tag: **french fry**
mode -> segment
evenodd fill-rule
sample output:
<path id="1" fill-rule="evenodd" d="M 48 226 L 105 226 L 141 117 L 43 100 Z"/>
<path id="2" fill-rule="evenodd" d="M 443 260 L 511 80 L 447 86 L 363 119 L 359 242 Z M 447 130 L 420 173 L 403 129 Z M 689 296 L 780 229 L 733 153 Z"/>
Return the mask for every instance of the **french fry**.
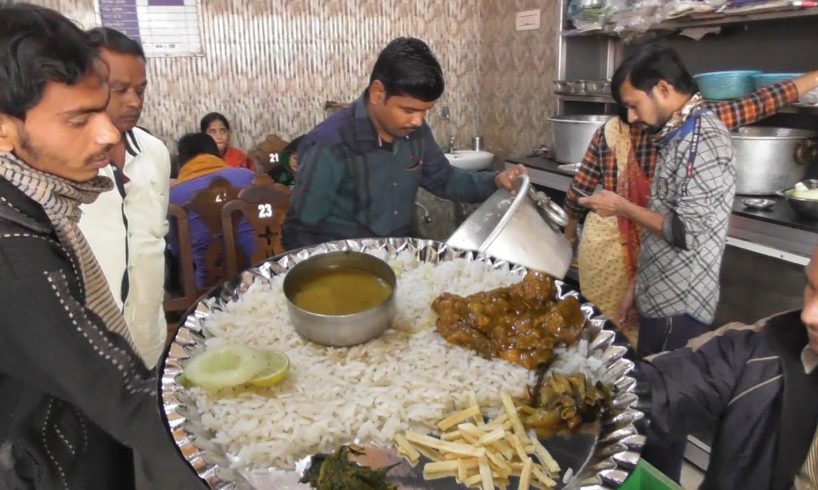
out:
<path id="1" fill-rule="evenodd" d="M 484 457 L 478 457 L 479 468 L 479 472 L 481 479 L 482 486 L 482 490 L 494 490 L 494 483 L 492 475 L 491 469 L 486 458 Z"/>
<path id="2" fill-rule="evenodd" d="M 473 391 L 468 391 L 467 395 L 470 406 L 479 406 L 476 395 Z M 478 427 L 482 427 L 484 424 L 482 413 L 473 416 L 475 423 Z"/>
<path id="3" fill-rule="evenodd" d="M 456 479 L 458 483 L 465 484 L 465 482 L 468 477 L 468 471 L 466 464 L 466 460 L 460 458 L 457 462 L 457 475 Z"/>
<path id="4" fill-rule="evenodd" d="M 489 451 L 490 452 L 486 452 L 486 458 L 494 465 L 493 471 L 499 476 L 504 476 L 507 478 L 511 473 L 511 468 L 509 464 L 504 461 L 494 453 Z"/>
<path id="5" fill-rule="evenodd" d="M 514 432 L 520 440 L 523 445 L 527 444 L 528 438 L 523 426 L 518 416 L 516 407 L 510 395 L 506 391 L 501 391 L 501 401 L 505 411 L 512 425 Z"/>
<path id="6" fill-rule="evenodd" d="M 407 432 L 406 437 L 410 442 L 428 447 L 437 450 L 474 457 L 480 457 L 485 455 L 485 448 L 470 446 L 466 444 L 443 441 L 421 434 L 413 432 Z"/>
<path id="7" fill-rule="evenodd" d="M 399 454 L 403 455 L 411 464 L 413 466 L 417 465 L 420 457 L 420 453 L 411 445 L 403 434 L 398 434 L 394 437 L 397 444 Z"/>
<path id="8" fill-rule="evenodd" d="M 479 472 L 478 474 L 469 476 L 465 481 L 465 485 L 469 487 L 475 487 L 480 488 L 482 481 L 482 476 Z"/>
<path id="9" fill-rule="evenodd" d="M 443 455 L 438 451 L 434 449 L 423 446 L 416 445 L 415 447 L 418 452 L 431 461 L 436 462 L 443 461 L 444 459 Z"/>
<path id="10" fill-rule="evenodd" d="M 505 442 L 505 440 L 501 440 L 492 443 L 487 446 L 492 450 L 499 452 L 506 460 L 511 461 L 514 456 L 514 449 L 510 445 Z"/>
<path id="11" fill-rule="evenodd" d="M 556 486 L 556 482 L 544 474 L 540 467 L 536 466 L 532 466 L 532 470 L 531 471 L 533 476 L 547 487 L 552 488 Z"/>
<path id="12" fill-rule="evenodd" d="M 442 441 L 443 440 L 451 442 L 462 441 L 463 439 L 461 433 L 458 431 L 452 431 L 448 432 L 444 432 L 440 437 Z"/>
<path id="13" fill-rule="evenodd" d="M 480 406 L 474 405 L 443 419 L 442 421 L 438 423 L 438 428 L 442 431 L 446 431 L 450 428 L 467 419 L 477 416 L 481 416 Z"/>
<path id="14" fill-rule="evenodd" d="M 528 454 L 517 436 L 518 435 L 512 435 L 506 439 L 511 441 L 511 443 L 521 461 L 525 461 L 528 456 Z"/>
<path id="15" fill-rule="evenodd" d="M 534 447 L 534 453 L 540 461 L 547 469 L 550 474 L 559 474 L 560 470 L 558 463 L 553 458 L 547 450 L 537 438 L 530 438 L 531 442 Z"/>
<path id="16" fill-rule="evenodd" d="M 503 427 L 508 420 L 508 416 L 504 413 L 496 418 L 483 425 L 485 425 L 484 430 L 492 430 L 498 427 Z M 510 423 L 509 425 L 507 429 L 510 429 Z"/>
<path id="17" fill-rule="evenodd" d="M 449 472 L 453 474 L 457 469 L 459 463 L 455 460 L 453 461 L 435 462 L 431 463 L 427 463 L 424 468 L 424 472 L 429 471 L 427 472 L 434 473 Z"/>
<path id="18" fill-rule="evenodd" d="M 532 467 L 533 466 L 531 458 L 526 458 L 522 464 L 522 468 L 520 472 L 519 479 L 518 490 L 529 490 L 530 482 Z"/>
<path id="19" fill-rule="evenodd" d="M 431 472 L 427 472 L 426 466 L 425 468 L 424 466 L 423 475 L 424 480 L 433 480 L 451 477 L 456 475 L 456 471 L 448 472 L 436 472 L 438 473 Z"/>
<path id="20" fill-rule="evenodd" d="M 503 439 L 505 435 L 505 431 L 501 428 L 499 428 L 487 433 L 483 434 L 478 440 L 478 444 L 485 446 Z"/>

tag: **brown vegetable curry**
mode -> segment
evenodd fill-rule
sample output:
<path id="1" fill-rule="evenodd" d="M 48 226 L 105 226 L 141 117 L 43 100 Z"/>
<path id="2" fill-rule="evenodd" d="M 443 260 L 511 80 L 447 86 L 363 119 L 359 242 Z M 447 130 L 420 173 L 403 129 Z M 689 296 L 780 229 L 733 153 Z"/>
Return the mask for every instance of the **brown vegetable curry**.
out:
<path id="1" fill-rule="evenodd" d="M 609 406 L 615 393 L 614 385 L 606 385 L 600 382 L 594 383 L 581 373 L 566 375 L 556 373 L 540 383 L 532 406 L 520 406 L 520 417 L 526 428 L 533 428 L 540 438 L 548 438 L 560 433 L 570 433 L 576 430 L 582 423 L 597 420 Z"/>
<path id="2" fill-rule="evenodd" d="M 584 322 L 584 318 L 578 301 L 572 297 L 555 302 L 556 286 L 551 278 L 541 273 L 530 272 L 518 284 L 464 297 L 444 292 L 433 301 L 432 308 L 438 314 L 437 330 L 448 342 L 475 350 L 482 356 L 488 358 L 500 358 L 532 369 L 551 360 L 554 347 L 560 344 L 572 344 L 579 336 Z"/>

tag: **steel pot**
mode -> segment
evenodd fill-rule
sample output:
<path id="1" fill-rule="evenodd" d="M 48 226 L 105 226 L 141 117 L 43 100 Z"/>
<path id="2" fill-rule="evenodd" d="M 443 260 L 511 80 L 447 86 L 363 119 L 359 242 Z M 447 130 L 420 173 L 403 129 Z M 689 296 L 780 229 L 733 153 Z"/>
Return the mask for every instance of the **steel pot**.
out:
<path id="1" fill-rule="evenodd" d="M 732 133 L 736 159 L 736 193 L 744 195 L 762 195 L 773 194 L 782 189 L 790 188 L 805 177 L 809 164 L 818 160 L 818 133 L 806 130 L 774 127 L 743 127 Z"/>
<path id="2" fill-rule="evenodd" d="M 291 268 L 284 279 L 283 288 L 287 302 L 288 312 L 295 331 L 308 340 L 324 345 L 338 347 L 346 347 L 366 342 L 380 335 L 389 327 L 396 313 L 396 277 L 392 268 L 384 261 L 370 254 L 352 251 L 338 251 L 314 255 Z M 382 279 L 391 287 L 392 292 L 381 304 L 357 313 L 342 315 L 329 315 L 312 312 L 299 307 L 292 300 L 294 293 L 305 283 L 314 278 L 317 273 L 336 267 L 347 267 L 365 270 Z"/>
<path id="3" fill-rule="evenodd" d="M 513 197 L 506 189 L 499 189 L 482 204 L 453 234 L 445 243 L 453 247 L 481 252 L 546 273 L 562 280 L 569 268 L 572 256 L 572 247 L 563 235 L 561 229 L 567 222 L 567 218 L 560 206 L 549 200 L 543 193 L 535 193 L 530 184 L 529 177 L 524 175 L 515 180 L 516 193 Z"/>
<path id="4" fill-rule="evenodd" d="M 611 115 L 559 115 L 548 119 L 551 123 L 551 141 L 555 155 L 555 160 L 564 163 L 577 163 L 581 162 L 595 131 L 611 117 Z"/>

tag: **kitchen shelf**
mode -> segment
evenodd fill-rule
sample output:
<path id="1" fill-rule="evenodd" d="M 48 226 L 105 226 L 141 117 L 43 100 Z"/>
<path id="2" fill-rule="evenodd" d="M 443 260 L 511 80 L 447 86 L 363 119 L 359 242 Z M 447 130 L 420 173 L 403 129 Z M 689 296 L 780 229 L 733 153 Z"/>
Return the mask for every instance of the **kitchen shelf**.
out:
<path id="1" fill-rule="evenodd" d="M 564 101 L 576 102 L 597 103 L 613 104 L 616 102 L 611 95 L 595 95 L 573 94 L 555 91 L 554 94 Z M 778 112 L 792 114 L 797 114 L 818 115 L 818 105 L 792 105 L 781 108 Z"/>
<path id="2" fill-rule="evenodd" d="M 798 18 L 814 17 L 818 16 L 818 8 L 813 7 L 805 9 L 738 14 L 726 14 L 713 18 L 689 18 L 663 22 L 652 27 L 651 30 L 675 30 L 698 27 L 704 27 L 728 25 L 733 24 L 759 22 Z"/>
<path id="3" fill-rule="evenodd" d="M 684 18 L 662 22 L 651 27 L 648 31 L 676 31 L 689 28 L 706 27 L 716 27 L 736 24 L 749 23 L 801 18 L 818 17 L 818 6 L 812 8 L 749 13 L 721 14 L 711 14 L 706 16 Z M 561 31 L 561 35 L 565 37 L 598 35 L 607 36 L 619 36 L 620 34 L 612 31 L 612 26 L 606 26 L 606 28 L 593 30 L 566 29 Z"/>
<path id="4" fill-rule="evenodd" d="M 561 92 L 554 92 L 560 99 L 566 101 L 596 103 L 608 103 L 613 104 L 615 102 L 612 96 L 608 95 L 573 94 Z"/>

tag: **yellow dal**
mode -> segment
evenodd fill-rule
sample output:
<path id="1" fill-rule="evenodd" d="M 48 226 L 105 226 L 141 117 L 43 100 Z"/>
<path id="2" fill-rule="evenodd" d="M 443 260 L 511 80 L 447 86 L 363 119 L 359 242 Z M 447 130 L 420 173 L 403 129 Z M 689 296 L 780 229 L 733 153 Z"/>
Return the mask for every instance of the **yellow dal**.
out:
<path id="1" fill-rule="evenodd" d="M 321 271 L 294 292 L 292 300 L 294 304 L 303 309 L 315 313 L 327 315 L 344 315 L 362 312 L 378 305 L 388 298 L 392 291 L 391 286 L 379 277 L 369 271 L 348 267 L 338 267 Z"/>

